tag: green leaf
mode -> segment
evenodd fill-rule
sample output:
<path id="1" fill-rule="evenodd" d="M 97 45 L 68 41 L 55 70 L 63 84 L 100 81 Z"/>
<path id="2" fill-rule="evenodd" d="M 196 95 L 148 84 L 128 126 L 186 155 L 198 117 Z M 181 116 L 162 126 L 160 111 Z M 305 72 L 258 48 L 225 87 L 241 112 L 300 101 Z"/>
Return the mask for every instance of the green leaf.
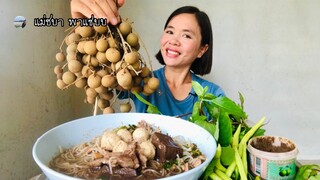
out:
<path id="1" fill-rule="evenodd" d="M 137 98 L 138 99 L 143 103 L 147 105 L 148 106 L 147 108 L 147 112 L 149 113 L 158 114 L 162 114 L 157 107 L 152 104 L 145 99 L 136 92 L 134 92 L 136 91 L 132 92 Z"/>
<path id="2" fill-rule="evenodd" d="M 203 100 L 204 101 L 211 101 L 217 97 L 215 96 L 214 95 L 210 93 L 206 93 L 205 95 L 204 93 Z"/>
<path id="3" fill-rule="evenodd" d="M 220 160 L 221 158 L 221 163 L 225 166 L 227 166 L 231 164 L 235 159 L 235 150 L 229 145 L 230 146 L 222 147 L 222 152 L 221 156 Z"/>
<path id="4" fill-rule="evenodd" d="M 264 135 L 266 130 L 261 128 L 260 128 L 257 130 L 256 131 L 253 136 L 253 137 L 257 136 L 261 136 Z"/>
<path id="5" fill-rule="evenodd" d="M 195 102 L 193 107 L 192 116 L 193 122 L 194 120 L 194 119 L 200 115 L 200 102 L 196 101 L 198 102 Z"/>
<path id="6" fill-rule="evenodd" d="M 224 147 L 229 146 L 232 140 L 232 124 L 230 119 L 228 115 L 228 113 L 222 113 L 219 117 L 219 139 L 218 141 L 222 147 Z"/>
<path id="7" fill-rule="evenodd" d="M 200 99 L 201 96 L 202 98 L 205 93 L 204 89 L 203 88 L 198 82 L 194 81 L 192 81 L 192 86 L 196 94 L 197 94 Z"/>
<path id="8" fill-rule="evenodd" d="M 233 114 L 233 115 L 241 117 L 245 119 L 246 117 L 246 113 L 240 108 L 235 103 L 235 102 L 230 99 L 226 97 L 218 97 L 214 99 L 211 102 L 222 109 L 223 110 L 229 114 Z"/>
<path id="9" fill-rule="evenodd" d="M 244 99 L 243 95 L 239 92 L 240 104 L 242 110 L 244 110 Z"/>
<path id="10" fill-rule="evenodd" d="M 146 111 L 149 113 L 156 114 L 161 114 L 161 113 L 158 109 L 157 107 L 153 106 L 148 106 Z"/>
<path id="11" fill-rule="evenodd" d="M 200 120 L 195 120 L 194 123 L 200 126 L 205 129 L 213 136 L 214 136 L 216 128 L 216 125 L 212 123 L 199 119 Z"/>
<path id="12" fill-rule="evenodd" d="M 218 119 L 218 113 L 215 111 L 217 110 L 215 106 L 212 104 L 207 102 L 203 102 L 203 104 L 207 110 L 207 113 L 208 111 L 210 117 L 214 120 Z"/>

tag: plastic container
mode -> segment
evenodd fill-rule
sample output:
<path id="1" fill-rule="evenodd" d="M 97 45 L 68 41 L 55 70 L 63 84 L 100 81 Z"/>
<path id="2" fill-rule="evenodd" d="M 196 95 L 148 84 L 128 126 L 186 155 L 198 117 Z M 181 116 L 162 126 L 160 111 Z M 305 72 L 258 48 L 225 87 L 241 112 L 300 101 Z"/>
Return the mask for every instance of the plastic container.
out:
<path id="1" fill-rule="evenodd" d="M 298 150 L 295 144 L 291 141 L 285 138 L 276 136 L 258 136 L 260 137 L 255 137 L 250 140 L 247 147 L 248 152 L 248 161 L 251 173 L 255 176 L 260 176 L 261 179 L 270 180 L 287 180 L 294 179 L 296 172 L 296 158 L 298 154 Z"/>

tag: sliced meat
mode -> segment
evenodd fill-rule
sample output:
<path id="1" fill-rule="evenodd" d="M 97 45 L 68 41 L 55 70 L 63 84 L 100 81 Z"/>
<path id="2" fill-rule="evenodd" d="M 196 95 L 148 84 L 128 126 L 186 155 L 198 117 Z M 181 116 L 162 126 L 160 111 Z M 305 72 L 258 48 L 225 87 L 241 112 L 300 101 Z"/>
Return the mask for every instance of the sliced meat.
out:
<path id="1" fill-rule="evenodd" d="M 173 160 L 177 158 L 177 155 L 179 155 L 179 157 L 182 157 L 183 153 L 183 149 L 177 145 L 171 137 L 167 135 L 161 133 L 155 132 L 152 136 L 152 143 L 155 145 L 156 149 L 156 158 L 162 163 L 166 161 L 167 160 Z"/>

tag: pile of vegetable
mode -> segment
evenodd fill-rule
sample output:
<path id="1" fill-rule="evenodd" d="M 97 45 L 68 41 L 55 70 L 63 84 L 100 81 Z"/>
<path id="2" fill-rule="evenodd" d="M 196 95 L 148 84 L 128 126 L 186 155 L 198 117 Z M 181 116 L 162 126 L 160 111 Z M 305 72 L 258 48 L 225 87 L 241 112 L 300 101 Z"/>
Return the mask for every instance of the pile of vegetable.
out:
<path id="1" fill-rule="evenodd" d="M 129 91 L 143 92 L 146 96 L 152 93 L 159 87 L 159 80 L 153 76 L 150 62 L 150 69 L 139 52 L 141 42 L 137 33 L 133 31 L 132 24 L 129 20 L 121 19 L 120 23 L 114 26 L 109 24 L 105 26 L 76 26 L 68 33 L 61 45 L 60 50 L 56 55 L 56 59 L 59 64 L 54 67 L 54 72 L 57 77 L 57 87 L 63 90 L 68 88 L 73 85 L 78 88 L 85 90 L 86 96 L 85 102 L 91 104 L 95 104 L 105 113 L 111 113 L 115 112 L 113 105 L 115 98 L 115 89 Z M 130 102 L 120 104 L 120 112 L 129 112 L 131 108 Z"/>
<path id="2" fill-rule="evenodd" d="M 265 131 L 261 128 L 266 117 L 261 118 L 255 125 L 251 127 L 246 124 L 247 116 L 244 110 L 244 97 L 240 94 L 240 103 L 239 105 L 227 97 L 217 97 L 212 94 L 207 92 L 207 87 L 202 87 L 198 82 L 192 82 L 192 85 L 198 97 L 198 101 L 194 105 L 192 115 L 190 121 L 199 125 L 206 129 L 214 136 L 218 143 L 217 151 L 214 158 L 209 165 L 202 177 L 202 179 L 212 179 L 216 180 L 221 179 L 225 180 L 230 179 L 238 179 L 245 180 L 249 178 L 253 178 L 248 171 L 247 154 L 246 148 L 248 140 L 254 136 L 263 135 Z"/>

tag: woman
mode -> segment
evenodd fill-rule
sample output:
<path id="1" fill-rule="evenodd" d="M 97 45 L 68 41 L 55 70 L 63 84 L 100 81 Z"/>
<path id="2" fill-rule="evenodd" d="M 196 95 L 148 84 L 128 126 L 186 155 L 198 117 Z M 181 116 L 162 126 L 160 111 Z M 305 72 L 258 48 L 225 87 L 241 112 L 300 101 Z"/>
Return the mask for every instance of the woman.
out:
<path id="1" fill-rule="evenodd" d="M 165 24 L 164 30 L 161 39 L 159 52 L 156 55 L 157 61 L 165 66 L 153 72 L 155 76 L 160 82 L 159 91 L 148 96 L 142 96 L 148 101 L 157 107 L 162 114 L 172 116 L 179 116 L 187 120 L 192 111 L 193 105 L 198 99 L 192 87 L 192 81 L 196 81 L 202 85 L 203 87 L 208 86 L 208 92 L 213 94 L 216 96 L 225 96 L 224 91 L 217 85 L 202 78 L 196 75 L 204 75 L 210 73 L 212 64 L 212 32 L 210 20 L 207 14 L 192 6 L 184 6 L 174 11 L 169 17 Z M 137 112 L 146 112 L 147 106 L 141 102 L 132 94 L 130 98 L 134 101 L 135 107 Z M 113 17 L 117 17 L 117 11 L 112 11 L 115 12 Z M 125 97 L 123 93 L 121 98 Z"/>

